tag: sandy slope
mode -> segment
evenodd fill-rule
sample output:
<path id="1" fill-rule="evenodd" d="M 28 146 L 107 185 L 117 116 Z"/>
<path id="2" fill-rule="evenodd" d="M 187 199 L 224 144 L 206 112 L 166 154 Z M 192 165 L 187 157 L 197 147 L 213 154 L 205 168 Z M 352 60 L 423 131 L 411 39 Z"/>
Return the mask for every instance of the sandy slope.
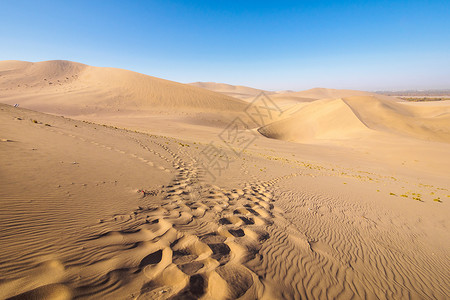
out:
<path id="1" fill-rule="evenodd" d="M 356 96 L 343 98 L 319 100 L 303 106 L 287 118 L 267 125 L 258 131 L 267 137 L 300 142 L 314 142 L 318 140 L 344 140 L 369 138 L 373 135 L 387 134 L 392 136 L 396 135 L 433 141 L 450 143 L 450 106 L 444 103 L 438 108 L 425 106 L 423 111 L 422 106 L 408 106 L 403 103 L 397 103 L 372 96 L 366 96 L 360 97 Z"/>
<path id="2" fill-rule="evenodd" d="M 448 299 L 450 294 L 450 250 L 449 226 L 450 180 L 449 105 L 445 102 L 438 105 L 397 103 L 386 98 L 369 95 L 333 95 L 319 90 L 313 102 L 291 103 L 280 119 L 258 129 L 271 140 L 260 135 L 256 129 L 234 131 L 223 131 L 227 122 L 247 107 L 243 102 L 215 93 L 122 70 L 98 68 L 66 62 L 25 63 L 27 62 L 0 62 L 0 101 L 23 104 L 18 108 L 0 103 L 0 270 L 0 299 L 17 296 L 21 299 L 201 299 L 347 299 L 351 298 L 388 299 Z M 75 116 L 78 120 L 22 109 L 28 105 L 46 111 Z"/>
<path id="3" fill-rule="evenodd" d="M 203 167 L 205 161 L 201 153 L 214 132 L 197 134 L 194 139 L 182 140 L 121 130 L 1 105 L 0 116 L 3 127 L 0 153 L 2 168 L 0 223 L 2 235 L 0 297 L 39 295 L 38 299 L 101 298 L 193 298 L 214 299 L 237 298 L 250 299 L 367 297 L 445 299 L 449 293 L 448 184 L 448 176 L 431 173 L 430 166 L 418 168 L 424 172 L 416 178 L 415 166 L 387 161 L 381 169 L 379 161 L 357 152 L 332 148 L 298 146 L 286 142 L 259 138 L 214 181 Z M 217 144 L 230 158 L 234 154 L 227 146 Z M 448 168 L 450 162 L 441 154 L 441 163 Z M 429 153 L 436 158 L 438 150 Z M 439 196 L 442 202 L 432 201 Z"/>
<path id="4" fill-rule="evenodd" d="M 269 124 L 259 129 L 260 133 L 267 137 L 291 141 L 304 142 L 326 139 L 350 139 L 362 135 L 368 134 L 366 126 L 359 120 L 348 106 L 340 99 L 326 100 L 319 100 L 304 106 L 298 111 L 291 116 L 280 121 Z"/>
<path id="5" fill-rule="evenodd" d="M 251 102 L 262 92 L 278 105 L 284 109 L 288 109 L 293 106 L 321 99 L 331 99 L 356 96 L 375 96 L 381 99 L 398 100 L 390 97 L 362 91 L 339 89 L 317 88 L 297 92 L 289 91 L 279 91 L 275 92 L 263 90 L 242 86 L 238 86 L 220 83 L 208 82 L 198 82 L 190 84 L 192 85 L 226 95 L 241 99 L 247 102 Z"/>
<path id="6" fill-rule="evenodd" d="M 293 92 L 295 91 L 276 91 L 276 92 L 264 90 L 243 86 L 239 86 L 221 83 L 209 82 L 197 82 L 189 84 L 191 85 L 240 99 L 250 102 L 262 93 L 268 96 L 281 107 L 285 109 L 297 104 L 306 102 L 310 102 L 321 99 L 337 98 L 355 96 L 365 96 L 376 95 L 371 93 L 362 91 L 339 89 L 315 88 L 303 91 Z M 381 98 L 389 98 L 389 97 L 378 95 L 377 96 Z"/>
<path id="7" fill-rule="evenodd" d="M 277 95 L 280 97 L 288 96 L 293 97 L 306 98 L 313 99 L 336 98 L 356 96 L 363 96 L 374 95 L 369 92 L 353 90 L 339 89 L 317 88 L 296 92 L 292 92 L 284 93 Z"/>
<path id="8" fill-rule="evenodd" d="M 295 92 L 278 93 L 270 96 L 271 98 L 285 108 L 293 105 L 310 102 L 321 99 L 332 99 L 345 97 L 358 96 L 365 96 L 374 95 L 370 93 L 362 91 L 339 89 L 315 88 L 303 91 Z M 380 98 L 386 96 L 379 96 Z"/>
<path id="9" fill-rule="evenodd" d="M 0 100 L 4 103 L 14 104 L 19 103 L 24 107 L 49 112 L 70 115 L 124 111 L 154 111 L 170 109 L 176 107 L 184 110 L 197 109 L 217 111 L 242 111 L 247 104 L 233 98 L 206 90 L 121 69 L 94 67 L 67 61 L 49 61 L 33 63 L 18 61 L 1 61 L 0 66 Z"/>
<path id="10" fill-rule="evenodd" d="M 239 86 L 222 83 L 208 82 L 193 82 L 195 83 L 190 83 L 190 85 L 209 90 L 236 98 L 246 100 L 244 99 L 254 98 L 262 92 L 268 95 L 276 94 L 276 92 L 269 91 L 243 86 Z"/>

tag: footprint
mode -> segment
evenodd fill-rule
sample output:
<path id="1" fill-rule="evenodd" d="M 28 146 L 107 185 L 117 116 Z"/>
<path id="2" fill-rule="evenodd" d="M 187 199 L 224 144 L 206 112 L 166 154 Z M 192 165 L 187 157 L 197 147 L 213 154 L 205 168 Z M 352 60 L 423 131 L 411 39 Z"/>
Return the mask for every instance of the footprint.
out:
<path id="1" fill-rule="evenodd" d="M 167 147 L 151 140 L 147 142 L 159 147 L 157 151 L 136 140 L 143 149 L 169 162 L 175 175 L 171 183 L 151 199 L 162 203 L 157 207 L 141 207 L 128 214 L 117 215 L 98 224 L 102 233 L 86 241 L 89 246 L 88 271 L 93 280 L 88 277 L 84 278 L 83 287 L 73 283 L 75 297 L 85 294 L 87 290 L 92 291 L 92 297 L 96 296 L 96 292 L 102 291 L 102 298 L 113 298 L 113 291 L 125 281 L 139 281 L 140 297 L 149 299 L 166 298 L 176 299 L 221 298 L 233 299 L 246 296 L 250 299 L 257 297 L 257 283 L 260 290 L 264 290 L 255 272 L 242 265 L 256 258 L 264 242 L 269 239 L 269 235 L 264 229 L 272 224 L 273 196 L 264 183 L 248 184 L 243 188 L 225 189 L 205 183 L 202 177 L 202 171 L 192 163 L 186 163 Z M 127 155 L 166 172 L 171 172 L 168 168 L 158 165 L 134 154 Z M 92 253 L 102 253 L 96 262 Z M 108 231 L 108 227 L 117 229 Z"/>

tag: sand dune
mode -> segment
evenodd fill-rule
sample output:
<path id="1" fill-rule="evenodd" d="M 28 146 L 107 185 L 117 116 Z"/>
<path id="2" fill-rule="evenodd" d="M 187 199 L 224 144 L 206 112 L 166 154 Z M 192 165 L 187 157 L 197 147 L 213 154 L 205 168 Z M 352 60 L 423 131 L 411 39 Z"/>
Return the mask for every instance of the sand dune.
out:
<path id="1" fill-rule="evenodd" d="M 24 107 L 52 113 L 71 115 L 106 112 L 110 113 L 118 110 L 133 111 L 155 111 L 167 109 L 178 109 L 182 111 L 200 108 L 204 111 L 242 111 L 247 104 L 233 98 L 206 90 L 121 69 L 94 67 L 67 61 L 48 61 L 35 63 L 15 61 L 2 61 L 0 65 L 0 101 L 10 104 L 19 103 Z"/>
<path id="2" fill-rule="evenodd" d="M 253 101 L 259 95 L 263 93 L 267 96 L 277 105 L 284 110 L 287 110 L 289 114 L 297 109 L 305 103 L 321 99 L 331 99 L 355 96 L 368 96 L 375 95 L 381 99 L 389 99 L 393 100 L 396 98 L 391 98 L 386 96 L 378 95 L 368 92 L 352 90 L 337 89 L 317 88 L 297 92 L 289 91 L 270 91 L 241 86 L 232 85 L 228 84 L 211 82 L 197 82 L 189 84 L 191 85 L 244 100 L 244 101 L 249 102 Z"/>
<path id="3" fill-rule="evenodd" d="M 265 94 L 278 101 L 285 100 L 285 101 L 308 102 L 319 99 L 348 97 L 353 96 L 363 96 L 376 95 L 376 94 L 368 92 L 353 90 L 337 89 L 319 88 L 315 88 L 307 90 L 294 92 L 295 91 L 271 91 L 236 85 L 232 85 L 223 83 L 207 82 L 195 82 L 188 84 L 198 87 L 248 101 L 257 96 L 262 92 Z"/>
<path id="4" fill-rule="evenodd" d="M 321 99 L 332 99 L 345 97 L 358 96 L 365 96 L 374 95 L 368 92 L 352 90 L 336 89 L 318 88 L 314 88 L 308 90 L 296 92 L 277 93 L 269 97 L 285 108 L 291 106 L 301 103 L 310 102 Z"/>
<path id="5" fill-rule="evenodd" d="M 348 106 L 340 99 L 326 100 L 319 100 L 303 107 L 291 116 L 286 119 L 272 123 L 257 130 L 262 134 L 267 137 L 290 141 L 305 142 L 322 139 L 326 140 L 331 139 L 346 139 L 355 138 L 362 134 L 367 134 L 369 130 L 358 118 Z"/>
<path id="6" fill-rule="evenodd" d="M 450 120 L 449 105 L 443 104 L 441 108 L 428 109 L 425 117 L 421 107 L 417 106 L 407 106 L 402 103 L 397 103 L 372 96 L 356 96 L 337 99 L 330 99 L 318 100 L 307 105 L 302 106 L 288 118 L 270 124 L 259 129 L 260 133 L 267 137 L 299 142 L 312 142 L 316 140 L 329 140 L 356 139 L 369 136 L 376 132 L 442 142 L 450 142 Z"/>
<path id="7" fill-rule="evenodd" d="M 277 96 L 285 96 L 315 99 L 334 98 L 338 98 L 356 96 L 364 96 L 373 95 L 372 93 L 363 91 L 352 90 L 340 89 L 319 88 L 315 88 L 311 89 L 297 92 L 284 93 Z"/>
<path id="8" fill-rule="evenodd" d="M 443 103 L 438 113 L 436 109 L 432 111 L 425 106 L 406 106 L 402 103 L 397 103 L 373 96 L 371 97 L 354 97 L 344 98 L 343 100 L 366 126 L 372 129 L 420 139 L 444 142 L 450 142 L 450 105 Z"/>
<path id="9" fill-rule="evenodd" d="M 209 90 L 229 96 L 240 99 L 245 99 L 254 98 L 263 92 L 267 95 L 277 94 L 276 92 L 268 91 L 244 86 L 240 86 L 221 83 L 209 82 L 193 82 L 195 83 L 190 83 L 190 85 L 198 87 Z"/>

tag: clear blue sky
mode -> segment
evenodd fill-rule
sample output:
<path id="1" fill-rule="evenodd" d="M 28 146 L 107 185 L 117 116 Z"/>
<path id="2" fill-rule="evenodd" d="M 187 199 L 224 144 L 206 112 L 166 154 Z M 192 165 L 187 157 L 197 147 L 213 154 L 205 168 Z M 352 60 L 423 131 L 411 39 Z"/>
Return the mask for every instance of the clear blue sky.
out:
<path id="1" fill-rule="evenodd" d="M 347 88 L 367 90 L 450 88 L 450 1 L 444 1 L 203 1 L 36 1 L 0 0 L 0 60 L 22 60 L 33 61 L 65 59 L 97 66 L 118 67 L 180 82 L 211 81 L 245 85 L 273 90 L 282 89 L 300 90 L 314 87 Z"/>

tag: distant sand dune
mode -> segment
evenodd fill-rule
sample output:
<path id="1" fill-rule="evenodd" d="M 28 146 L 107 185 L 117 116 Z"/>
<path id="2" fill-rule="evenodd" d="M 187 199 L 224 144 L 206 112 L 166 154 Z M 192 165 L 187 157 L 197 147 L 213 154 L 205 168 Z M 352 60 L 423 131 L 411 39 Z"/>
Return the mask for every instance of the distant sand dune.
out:
<path id="1" fill-rule="evenodd" d="M 267 95 L 277 94 L 274 92 L 243 86 L 239 86 L 221 83 L 209 82 L 193 82 L 195 83 L 190 83 L 190 85 L 198 87 L 216 92 L 240 99 L 246 99 L 253 98 L 263 92 Z"/>
<path id="2" fill-rule="evenodd" d="M 298 142 L 312 142 L 316 140 L 330 140 L 355 139 L 363 137 L 369 137 L 372 132 L 381 132 L 390 134 L 435 141 L 450 142 L 450 115 L 447 111 L 450 107 L 444 106 L 438 110 L 434 109 L 428 110 L 426 118 L 420 107 L 414 107 L 382 99 L 375 96 L 355 96 L 336 99 L 330 99 L 318 100 L 309 104 L 301 106 L 298 111 L 287 118 L 270 124 L 259 129 L 260 133 L 267 137 Z M 438 115 L 432 115 L 440 111 Z"/>
<path id="3" fill-rule="evenodd" d="M 356 96 L 370 96 L 375 95 L 381 98 L 394 100 L 396 98 L 392 98 L 368 92 L 353 90 L 339 89 L 317 88 L 297 92 L 289 91 L 270 91 L 242 86 L 211 82 L 197 82 L 189 84 L 194 86 L 209 90 L 229 96 L 237 98 L 250 102 L 256 98 L 259 94 L 263 93 L 268 96 L 278 105 L 284 109 L 287 109 L 297 104 L 301 103 L 310 102 L 321 99 L 338 98 Z"/>
<path id="4" fill-rule="evenodd" d="M 316 88 L 306 90 L 297 92 L 291 92 L 279 94 L 273 97 L 287 97 L 285 96 L 294 97 L 314 99 L 337 98 L 356 96 L 365 96 L 374 95 L 373 93 L 362 91 L 353 90 L 339 89 Z"/>
<path id="5" fill-rule="evenodd" d="M 343 139 L 355 137 L 355 135 L 368 131 L 368 128 L 357 118 L 349 107 L 340 99 L 334 100 L 324 100 L 316 101 L 302 108 L 297 112 L 286 119 L 272 123 L 257 130 L 265 136 L 278 139 L 301 142 L 307 142 L 316 139 L 333 139 L 338 138 Z"/>
<path id="6" fill-rule="evenodd" d="M 339 89 L 315 88 L 307 90 L 296 92 L 291 92 L 281 93 L 270 95 L 271 98 L 282 106 L 286 107 L 295 105 L 300 103 L 311 102 L 316 100 L 325 99 L 332 99 L 345 97 L 358 96 L 365 96 L 374 95 L 371 93 L 362 91 Z"/>

